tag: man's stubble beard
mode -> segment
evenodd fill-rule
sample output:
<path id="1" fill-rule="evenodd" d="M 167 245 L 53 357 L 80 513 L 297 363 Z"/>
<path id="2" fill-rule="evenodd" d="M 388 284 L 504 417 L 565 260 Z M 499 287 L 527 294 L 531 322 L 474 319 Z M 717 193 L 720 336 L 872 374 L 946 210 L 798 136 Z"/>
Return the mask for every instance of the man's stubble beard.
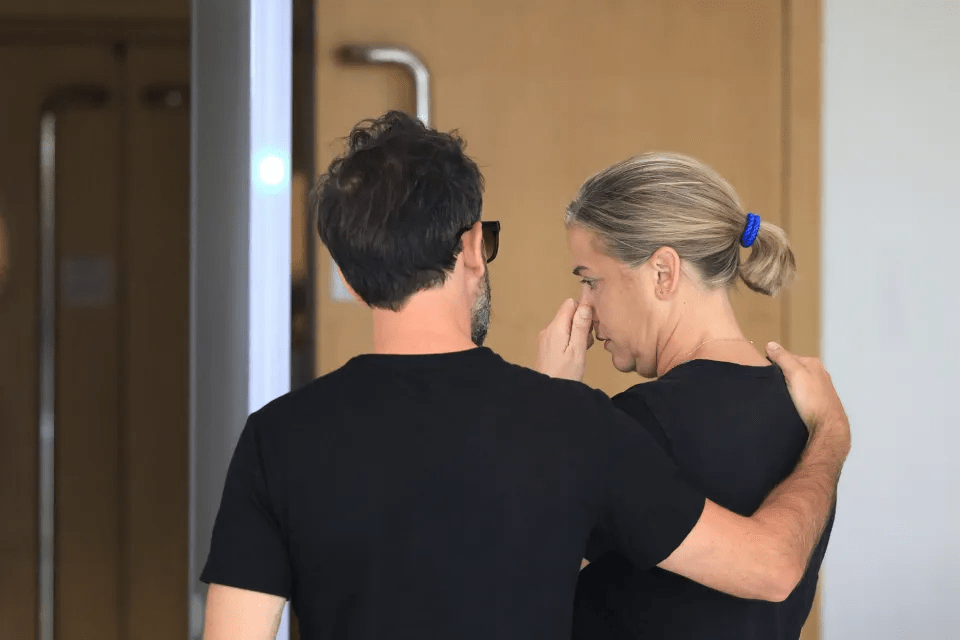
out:
<path id="1" fill-rule="evenodd" d="M 491 312 L 491 291 L 489 277 L 489 271 L 488 267 L 485 271 L 484 277 L 473 305 L 471 316 L 471 328 L 472 340 L 477 347 L 482 347 L 489 329 Z"/>

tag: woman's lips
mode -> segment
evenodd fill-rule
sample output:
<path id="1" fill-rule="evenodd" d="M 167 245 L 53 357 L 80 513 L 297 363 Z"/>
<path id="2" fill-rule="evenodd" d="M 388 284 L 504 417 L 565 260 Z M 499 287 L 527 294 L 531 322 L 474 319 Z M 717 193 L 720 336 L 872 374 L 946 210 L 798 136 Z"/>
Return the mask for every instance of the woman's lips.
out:
<path id="1" fill-rule="evenodd" d="M 609 339 L 602 337 L 597 329 L 594 329 L 594 335 L 596 340 L 604 344 L 604 349 L 609 351 Z"/>

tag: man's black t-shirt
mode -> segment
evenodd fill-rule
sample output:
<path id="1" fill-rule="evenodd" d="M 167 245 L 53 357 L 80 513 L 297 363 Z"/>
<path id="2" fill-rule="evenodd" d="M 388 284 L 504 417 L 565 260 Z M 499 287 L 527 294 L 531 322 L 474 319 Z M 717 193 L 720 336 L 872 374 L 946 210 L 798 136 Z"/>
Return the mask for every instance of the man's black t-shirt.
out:
<path id="1" fill-rule="evenodd" d="M 809 438 L 805 426 L 797 414 L 780 370 L 776 366 L 752 367 L 717 361 L 697 360 L 680 365 L 656 381 L 638 385 L 615 397 L 614 403 L 637 420 L 669 452 L 693 484 L 715 502 L 746 517 L 755 512 L 772 489 L 792 472 Z M 796 640 L 811 608 L 833 515 L 799 586 L 782 604 L 734 598 L 663 570 L 635 567 L 617 550 L 606 526 L 601 525 L 591 535 L 586 556 L 592 563 L 581 572 L 577 587 L 573 638 L 580 640 L 598 640 L 650 638 L 670 639 Z"/>
<path id="2" fill-rule="evenodd" d="M 229 468 L 202 581 L 284 596 L 292 600 L 304 639 L 445 638 L 569 638 L 577 573 L 590 532 L 600 520 L 607 522 L 610 542 L 639 567 L 653 567 L 678 547 L 700 517 L 705 502 L 648 433 L 616 408 L 603 394 L 579 383 L 557 380 L 508 363 L 488 349 L 422 356 L 363 355 L 298 391 L 282 397 L 248 418 Z"/>

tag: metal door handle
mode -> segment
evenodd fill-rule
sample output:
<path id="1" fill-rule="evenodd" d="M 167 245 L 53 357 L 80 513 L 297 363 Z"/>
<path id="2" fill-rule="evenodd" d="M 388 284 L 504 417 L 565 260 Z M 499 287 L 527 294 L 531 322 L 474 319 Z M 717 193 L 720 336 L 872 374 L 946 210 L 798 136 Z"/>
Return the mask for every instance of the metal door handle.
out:
<path id="1" fill-rule="evenodd" d="M 342 45 L 336 49 L 335 56 L 338 61 L 344 64 L 360 64 L 367 65 L 386 64 L 399 66 L 407 70 L 414 82 L 416 115 L 426 126 L 430 126 L 431 113 L 430 74 L 426 65 L 418 55 L 408 48 L 395 45 L 373 44 L 356 44 L 352 43 Z"/>
<path id="2" fill-rule="evenodd" d="M 56 307 L 56 146 L 58 114 L 69 108 L 98 108 L 106 104 L 110 95 L 105 87 L 93 85 L 75 85 L 57 89 L 44 101 L 41 111 L 39 137 L 40 156 L 39 169 L 40 236 L 39 285 L 39 421 L 38 429 L 39 467 L 39 544 L 38 573 L 39 617 L 38 634 L 39 640 L 54 640 L 54 595 L 55 455 Z"/>

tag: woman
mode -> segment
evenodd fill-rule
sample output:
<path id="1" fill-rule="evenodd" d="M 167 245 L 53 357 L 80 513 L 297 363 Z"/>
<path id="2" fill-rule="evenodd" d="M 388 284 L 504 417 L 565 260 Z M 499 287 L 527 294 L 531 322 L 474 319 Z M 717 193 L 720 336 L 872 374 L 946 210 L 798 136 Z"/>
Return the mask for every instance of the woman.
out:
<path id="1" fill-rule="evenodd" d="M 614 398 L 616 405 L 636 419 L 674 458 L 683 471 L 718 504 L 745 515 L 751 514 L 795 465 L 807 441 L 807 431 L 791 401 L 782 375 L 750 342 L 739 327 L 727 293 L 739 280 L 758 293 L 774 296 L 791 280 L 796 263 L 782 230 L 745 212 L 733 188 L 713 170 L 692 158 L 667 154 L 646 154 L 619 163 L 586 180 L 565 216 L 575 272 L 584 284 L 581 302 L 593 308 L 594 332 L 618 370 L 657 380 L 637 385 Z M 739 600 L 660 569 L 639 570 L 627 562 L 601 524 L 591 536 L 586 556 L 590 563 L 580 574 L 575 603 L 574 638 L 773 639 L 798 638 L 813 602 L 819 570 L 832 519 L 797 590 L 782 603 Z M 740 260 L 743 247 L 750 251 L 745 261 Z"/>

